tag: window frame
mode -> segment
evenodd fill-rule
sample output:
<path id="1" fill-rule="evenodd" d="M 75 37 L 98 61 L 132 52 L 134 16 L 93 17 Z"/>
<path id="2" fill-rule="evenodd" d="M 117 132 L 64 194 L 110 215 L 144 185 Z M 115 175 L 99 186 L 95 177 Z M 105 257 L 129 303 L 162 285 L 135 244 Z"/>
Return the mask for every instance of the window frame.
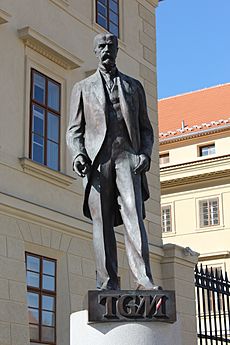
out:
<path id="1" fill-rule="evenodd" d="M 62 111 L 62 84 L 56 80 L 52 78 L 35 68 L 31 66 L 30 73 L 30 93 L 29 116 L 29 158 L 34 162 L 42 165 L 46 167 L 55 171 L 60 172 L 61 166 L 61 125 L 62 119 L 61 115 Z M 32 146 L 33 140 L 32 141 L 33 133 L 33 105 L 36 105 L 44 110 L 44 136 L 42 137 L 44 141 L 43 147 L 44 149 L 44 163 L 39 162 L 33 159 L 32 156 L 33 150 Z M 58 145 L 58 166 L 56 170 L 52 168 L 47 165 L 47 144 L 48 140 L 52 142 L 54 141 L 48 139 L 48 111 L 58 117 L 59 128 L 58 139 L 58 143 L 54 142 Z M 33 98 L 34 76 L 35 73 L 45 78 L 45 100 L 44 104 L 41 103 L 34 99 Z M 48 107 L 48 80 L 55 84 L 59 87 L 59 112 L 52 108 Z"/>
<path id="2" fill-rule="evenodd" d="M 215 154 L 216 154 L 216 150 L 215 142 L 211 142 L 213 143 L 208 143 L 198 146 L 198 156 L 203 158 L 211 156 Z M 207 148 L 208 150 L 209 151 L 210 148 L 213 148 L 214 146 L 215 152 L 213 153 L 211 153 L 207 152 L 209 153 L 206 155 L 202 155 L 202 149 Z"/>
<path id="3" fill-rule="evenodd" d="M 210 197 L 212 198 L 208 198 L 200 199 L 198 203 L 199 209 L 199 228 L 202 229 L 219 226 L 221 225 L 220 218 L 220 198 L 218 197 Z M 218 213 L 218 223 L 216 224 L 211 224 L 210 204 L 210 203 L 210 202 L 214 201 L 217 201 Z M 208 206 L 208 224 L 206 225 L 204 225 L 204 218 L 202 218 L 202 215 L 204 215 L 202 208 L 202 203 L 205 203 L 203 202 L 207 202 Z"/>
<path id="4" fill-rule="evenodd" d="M 117 27 L 118 31 L 118 33 L 117 38 L 120 39 L 120 2 L 119 0 L 115 0 L 117 1 L 117 5 L 118 9 L 117 13 L 112 10 L 109 5 L 110 5 L 110 0 L 106 0 L 107 5 L 106 6 L 106 16 L 108 17 L 105 17 L 102 15 L 105 19 L 106 21 L 106 26 L 108 27 L 105 27 L 98 22 L 98 7 L 97 5 L 99 1 L 101 4 L 100 0 L 95 0 L 95 16 L 96 14 L 95 21 L 96 23 L 105 30 L 113 34 L 115 34 L 114 33 L 110 31 L 110 22 Z M 110 18 L 110 10 L 115 14 L 117 15 L 118 19 L 118 24 L 114 23 Z"/>
<path id="5" fill-rule="evenodd" d="M 172 210 L 172 206 L 170 205 L 162 205 L 161 208 L 161 229 L 163 234 L 168 234 L 173 232 L 173 223 Z M 165 209 L 169 209 L 170 223 L 170 230 L 164 230 L 165 228 L 163 225 L 163 210 Z M 167 224 L 166 227 L 167 229 Z"/>
<path id="6" fill-rule="evenodd" d="M 37 324 L 38 328 L 39 340 L 30 339 L 30 343 L 56 345 L 57 339 L 57 260 L 52 258 L 41 255 L 36 254 L 29 252 L 25 252 L 25 256 L 26 274 L 27 276 L 27 272 L 33 272 L 27 268 L 27 256 L 31 256 L 39 259 L 40 269 L 38 273 L 39 275 L 39 288 L 28 285 L 27 280 L 26 283 L 27 289 L 27 293 L 34 293 L 38 294 L 39 298 L 39 302 L 38 307 L 38 314 L 39 319 Z M 42 296 L 48 296 L 54 298 L 54 308 L 52 312 L 54 313 L 54 326 L 48 326 L 42 324 L 42 310 L 47 311 L 42 308 Z M 42 287 L 43 267 L 43 260 L 51 261 L 54 262 L 54 291 L 45 289 Z M 54 342 L 42 340 L 42 327 L 49 327 L 54 329 Z M 34 325 L 34 324 L 29 322 L 29 326 L 30 324 Z M 29 306 L 27 306 L 28 310 L 29 313 Z"/>
<path id="7" fill-rule="evenodd" d="M 170 162 L 170 153 L 168 152 L 162 152 L 160 153 L 159 154 L 159 165 L 162 166 L 163 165 L 171 163 Z M 161 158 L 164 157 L 168 157 L 168 161 L 166 162 L 162 162 L 161 164 Z"/>

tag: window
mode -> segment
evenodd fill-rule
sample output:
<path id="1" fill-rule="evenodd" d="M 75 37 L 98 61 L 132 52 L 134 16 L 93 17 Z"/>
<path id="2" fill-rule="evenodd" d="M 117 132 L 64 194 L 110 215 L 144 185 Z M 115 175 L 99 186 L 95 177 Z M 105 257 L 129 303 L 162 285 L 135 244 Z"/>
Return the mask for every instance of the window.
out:
<path id="1" fill-rule="evenodd" d="M 211 145 L 201 146 L 199 148 L 199 156 L 204 157 L 202 156 L 207 156 L 213 154 L 215 154 L 215 144 L 209 144 Z"/>
<path id="2" fill-rule="evenodd" d="M 119 0 L 96 0 L 96 22 L 101 26 L 110 32 L 118 37 L 119 37 Z"/>
<path id="3" fill-rule="evenodd" d="M 31 71 L 31 93 L 30 110 L 31 114 L 30 119 L 30 157 L 32 160 L 45 165 L 55 170 L 60 170 L 60 109 L 61 85 L 43 74 L 33 69 Z"/>
<path id="4" fill-rule="evenodd" d="M 169 163 L 169 153 L 162 153 L 164 154 L 160 154 L 159 159 L 160 165 L 164 164 Z"/>
<path id="5" fill-rule="evenodd" d="M 161 223 L 162 228 L 162 232 L 164 233 L 171 232 L 172 230 L 171 212 L 171 206 L 165 206 L 161 209 L 162 225 Z"/>
<path id="6" fill-rule="evenodd" d="M 214 313 L 222 312 L 223 310 L 223 303 L 224 295 L 219 292 L 218 293 L 218 289 L 210 288 L 210 280 L 209 283 L 207 291 L 206 289 L 205 299 L 206 313 L 209 305 L 210 311 L 212 313 L 216 312 Z M 222 272 L 222 268 L 221 266 L 219 267 L 207 267 L 207 273 L 210 277 L 214 278 L 215 276 L 215 281 L 220 281 Z"/>
<path id="7" fill-rule="evenodd" d="M 200 214 L 200 227 L 212 226 L 219 225 L 219 202 L 218 198 L 214 198 L 216 199 L 204 200 L 199 202 Z"/>
<path id="8" fill-rule="evenodd" d="M 51 344 L 56 344 L 56 260 L 28 253 L 26 253 L 26 262 L 27 284 L 27 298 L 29 318 L 30 340 L 33 342 Z"/>

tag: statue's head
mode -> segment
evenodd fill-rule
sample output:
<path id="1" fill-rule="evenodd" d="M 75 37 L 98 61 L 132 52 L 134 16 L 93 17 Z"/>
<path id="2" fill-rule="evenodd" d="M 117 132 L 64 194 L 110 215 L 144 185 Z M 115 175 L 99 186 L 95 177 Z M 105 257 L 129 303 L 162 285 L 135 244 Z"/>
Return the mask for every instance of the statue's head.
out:
<path id="1" fill-rule="evenodd" d="M 96 56 L 99 60 L 99 64 L 106 68 L 105 69 L 109 70 L 115 65 L 118 49 L 118 40 L 116 36 L 110 33 L 107 33 L 103 34 L 99 34 L 95 36 L 94 41 L 94 51 Z"/>

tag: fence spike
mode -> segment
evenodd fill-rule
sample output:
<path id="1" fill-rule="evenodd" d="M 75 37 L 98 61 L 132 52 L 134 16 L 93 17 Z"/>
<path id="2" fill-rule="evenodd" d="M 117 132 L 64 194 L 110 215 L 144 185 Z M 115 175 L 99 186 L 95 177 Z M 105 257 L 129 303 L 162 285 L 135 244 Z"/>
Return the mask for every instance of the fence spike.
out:
<path id="1" fill-rule="evenodd" d="M 225 271 L 225 278 L 226 282 L 228 282 L 228 278 L 227 271 Z"/>
<path id="2" fill-rule="evenodd" d="M 200 270 L 200 272 L 203 276 L 204 273 L 202 264 L 201 263 Z"/>
<path id="3" fill-rule="evenodd" d="M 209 270 L 207 264 L 205 270 L 205 275 L 208 276 L 209 276 Z"/>
<path id="4" fill-rule="evenodd" d="M 210 274 L 213 279 L 214 276 L 213 267 L 211 267 L 211 271 Z"/>
<path id="5" fill-rule="evenodd" d="M 223 275 L 222 269 L 221 268 L 220 275 L 220 279 L 223 281 L 224 280 Z"/>

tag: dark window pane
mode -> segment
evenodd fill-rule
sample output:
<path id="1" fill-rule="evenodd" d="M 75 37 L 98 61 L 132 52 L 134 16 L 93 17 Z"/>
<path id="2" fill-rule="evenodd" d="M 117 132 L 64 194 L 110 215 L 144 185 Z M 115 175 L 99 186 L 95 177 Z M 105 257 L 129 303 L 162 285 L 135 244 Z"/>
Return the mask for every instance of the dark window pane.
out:
<path id="1" fill-rule="evenodd" d="M 118 37 L 118 26 L 114 25 L 111 21 L 109 24 L 109 31 L 114 34 L 114 35 Z"/>
<path id="2" fill-rule="evenodd" d="M 39 339 L 39 330 L 38 326 L 34 325 L 30 325 L 30 339 L 33 340 L 38 341 Z"/>
<path id="3" fill-rule="evenodd" d="M 59 148 L 58 144 L 52 142 L 48 140 L 47 143 L 47 166 L 55 170 L 58 170 L 59 167 L 58 166 Z"/>
<path id="4" fill-rule="evenodd" d="M 54 328 L 48 327 L 43 326 L 42 329 L 42 341 L 47 342 L 51 342 L 53 343 L 55 339 L 53 338 L 55 338 L 54 335 Z"/>
<path id="5" fill-rule="evenodd" d="M 50 296 L 43 295 L 42 298 L 42 309 L 45 310 L 54 311 L 55 303 L 55 298 Z"/>
<path id="6" fill-rule="evenodd" d="M 211 144 L 213 145 L 209 145 L 202 147 L 200 147 L 200 156 L 205 156 L 213 154 L 215 154 L 215 144 Z"/>
<path id="7" fill-rule="evenodd" d="M 49 139 L 56 142 L 57 144 L 59 141 L 59 116 L 53 115 L 55 114 L 48 113 L 48 130 L 47 128 L 48 134 L 47 132 L 48 139 Z"/>
<path id="8" fill-rule="evenodd" d="M 55 289 L 55 281 L 54 277 L 49 276 L 45 275 L 44 274 L 42 278 L 43 282 L 43 289 L 51 291 L 54 291 Z"/>
<path id="9" fill-rule="evenodd" d="M 97 2 L 99 2 L 104 5 L 107 6 L 107 0 L 100 0 Z"/>
<path id="10" fill-rule="evenodd" d="M 109 1 L 109 5 L 110 9 L 111 9 L 116 13 L 118 13 L 118 6 L 117 2 L 116 2 L 112 0 Z"/>
<path id="11" fill-rule="evenodd" d="M 33 105 L 33 132 L 34 132 L 41 135 L 42 137 L 44 134 L 44 110 L 41 108 L 35 105 Z"/>
<path id="12" fill-rule="evenodd" d="M 28 255 L 27 256 L 27 261 L 26 266 L 27 264 L 27 269 L 35 272 L 39 272 L 40 270 L 40 259 L 36 257 Z"/>
<path id="13" fill-rule="evenodd" d="M 44 139 L 41 137 L 37 135 L 33 134 L 33 136 L 32 141 L 33 139 L 32 148 L 32 159 L 35 161 L 43 164 L 44 162 Z"/>
<path id="14" fill-rule="evenodd" d="M 107 17 L 107 8 L 98 2 L 97 7 L 98 12 L 101 14 L 105 17 Z"/>
<path id="15" fill-rule="evenodd" d="M 27 295 L 27 302 L 29 307 L 31 307 L 38 308 L 39 306 L 39 295 L 36 293 L 28 292 Z"/>
<path id="16" fill-rule="evenodd" d="M 29 308 L 28 310 L 29 316 L 29 323 L 38 324 L 39 322 L 39 313 L 38 309 L 33 309 Z"/>
<path id="17" fill-rule="evenodd" d="M 42 325 L 50 326 L 54 326 L 55 324 L 55 314 L 53 312 L 43 311 L 42 312 Z"/>
<path id="18" fill-rule="evenodd" d="M 60 95 L 60 89 L 59 85 L 49 80 L 48 83 L 48 107 L 49 107 L 59 112 L 60 111 L 59 107 Z"/>
<path id="19" fill-rule="evenodd" d="M 107 23 L 106 18 L 102 17 L 99 13 L 97 19 L 98 24 L 105 28 L 106 30 L 107 28 Z"/>
<path id="20" fill-rule="evenodd" d="M 27 285 L 32 287 L 36 287 L 39 288 L 39 274 L 31 272 L 27 272 Z"/>
<path id="21" fill-rule="evenodd" d="M 39 74 L 35 73 L 34 74 L 33 94 L 33 99 L 34 99 L 40 103 L 44 104 L 45 102 L 45 78 Z"/>
<path id="22" fill-rule="evenodd" d="M 117 25 L 118 25 L 118 15 L 111 11 L 110 10 L 109 16 L 110 20 Z"/>

